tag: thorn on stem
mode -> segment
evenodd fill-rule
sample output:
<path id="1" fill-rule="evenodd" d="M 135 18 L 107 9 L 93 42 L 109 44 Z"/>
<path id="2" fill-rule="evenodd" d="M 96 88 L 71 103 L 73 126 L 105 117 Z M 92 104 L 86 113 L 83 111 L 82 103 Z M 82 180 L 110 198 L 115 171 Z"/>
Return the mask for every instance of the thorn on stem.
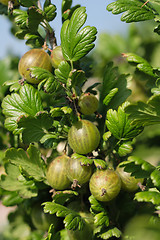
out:
<path id="1" fill-rule="evenodd" d="M 145 6 L 149 1 L 150 0 L 147 0 L 141 7 L 141 8 Z"/>

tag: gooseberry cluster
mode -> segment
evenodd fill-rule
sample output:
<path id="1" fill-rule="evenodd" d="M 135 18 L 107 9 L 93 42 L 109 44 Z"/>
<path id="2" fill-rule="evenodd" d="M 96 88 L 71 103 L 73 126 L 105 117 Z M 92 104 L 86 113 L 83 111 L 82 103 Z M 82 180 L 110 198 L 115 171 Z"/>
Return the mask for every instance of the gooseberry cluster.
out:
<path id="1" fill-rule="evenodd" d="M 123 170 L 125 169 L 119 166 L 115 169 L 96 169 L 91 165 L 86 165 L 82 164 L 80 154 L 85 155 L 90 154 L 99 147 L 100 139 L 100 133 L 97 127 L 94 123 L 88 120 L 79 118 L 70 128 L 68 134 L 68 143 L 73 152 L 72 156 L 68 156 L 65 154 L 55 157 L 48 165 L 46 176 L 49 185 L 55 190 L 63 190 L 71 188 L 74 189 L 78 186 L 79 187 L 88 182 L 89 182 L 89 188 L 92 195 L 98 200 L 104 202 L 110 201 L 118 195 L 121 189 L 131 192 L 138 190 L 138 183 L 142 183 L 144 179 L 137 179 Z M 52 72 L 52 68 L 58 68 L 59 64 L 65 60 L 63 56 L 61 46 L 57 46 L 52 51 L 50 55 L 42 49 L 32 49 L 25 53 L 20 60 L 18 68 L 21 76 L 28 82 L 33 84 L 37 84 L 40 82 L 36 78 L 31 76 L 30 67 L 39 67 Z M 97 111 L 99 102 L 95 95 L 91 93 L 83 93 L 78 97 L 77 106 L 79 109 L 80 114 L 87 115 L 93 114 Z"/>

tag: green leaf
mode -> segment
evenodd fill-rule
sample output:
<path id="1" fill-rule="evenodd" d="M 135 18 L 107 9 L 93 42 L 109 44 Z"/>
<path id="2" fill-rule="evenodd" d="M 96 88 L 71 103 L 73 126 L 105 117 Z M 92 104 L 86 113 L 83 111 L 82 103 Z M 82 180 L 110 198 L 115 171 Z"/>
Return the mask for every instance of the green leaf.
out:
<path id="1" fill-rule="evenodd" d="M 80 164 L 81 162 L 81 165 L 88 166 L 92 164 L 93 163 L 93 159 L 91 158 L 86 157 L 86 156 L 75 153 L 74 154 L 73 156 L 72 154 L 72 158 L 78 159 L 77 158 L 81 160 Z"/>
<path id="2" fill-rule="evenodd" d="M 50 129 L 52 126 L 53 120 L 49 114 L 45 112 L 40 112 L 37 116 L 33 117 L 34 116 L 23 116 L 19 119 L 17 123 L 19 128 L 23 128 L 22 137 L 23 141 L 27 144 L 35 142 L 39 142 L 44 135 L 47 134 L 49 128 Z"/>
<path id="3" fill-rule="evenodd" d="M 112 237 L 121 238 L 119 237 L 123 234 L 122 233 L 117 227 L 112 227 L 114 228 L 110 228 L 106 230 L 105 229 L 103 233 L 98 234 L 98 237 L 101 237 L 103 239 L 108 239 Z"/>
<path id="4" fill-rule="evenodd" d="M 100 202 L 95 199 L 93 195 L 92 194 L 89 198 L 89 201 L 91 205 L 91 209 L 95 212 L 97 213 L 102 212 L 106 212 L 105 208 L 103 207 L 103 203 Z"/>
<path id="5" fill-rule="evenodd" d="M 78 196 L 78 192 L 70 190 L 66 190 L 62 191 L 56 191 L 56 193 L 53 197 L 54 202 L 59 204 L 64 205 L 66 201 L 67 202 L 70 198 L 77 196 Z"/>
<path id="6" fill-rule="evenodd" d="M 133 148 L 131 142 L 124 142 L 119 146 L 118 151 L 119 156 L 122 156 L 120 157 L 125 156 L 133 151 Z"/>
<path id="7" fill-rule="evenodd" d="M 135 198 L 133 198 L 139 202 L 150 202 L 154 204 L 155 205 L 160 205 L 160 192 L 156 191 L 146 191 L 142 192 L 139 192 L 135 194 Z"/>
<path id="8" fill-rule="evenodd" d="M 45 93 L 49 93 L 51 94 L 55 93 L 56 95 L 60 90 L 61 92 L 62 88 L 60 84 L 57 80 L 54 80 L 53 78 L 49 78 L 46 80 L 41 81 L 38 85 L 38 90 L 39 90 L 43 89 Z"/>
<path id="9" fill-rule="evenodd" d="M 39 67 L 31 67 L 30 69 L 31 73 L 31 77 L 38 79 L 41 82 L 38 85 L 38 89 L 39 91 L 43 89 L 46 93 L 55 93 L 61 89 L 61 85 L 60 84 L 55 77 L 51 72 L 45 69 L 43 69 Z"/>
<path id="10" fill-rule="evenodd" d="M 63 83 L 66 83 L 69 76 L 71 70 L 71 66 L 65 61 L 62 61 L 59 65 L 57 69 L 55 70 L 55 74 L 58 80 Z"/>
<path id="11" fill-rule="evenodd" d="M 154 70 L 152 66 L 143 58 L 133 53 L 124 53 L 123 56 L 126 57 L 126 58 L 128 62 L 136 64 L 137 69 L 138 69 L 146 74 L 147 74 L 153 77 L 157 77 L 157 76 L 154 72 Z"/>
<path id="12" fill-rule="evenodd" d="M 129 117 L 132 121 L 132 123 L 137 125 L 144 126 L 155 124 L 159 124 L 160 122 L 160 110 L 159 106 L 160 102 L 160 94 L 156 95 L 154 95 L 150 97 L 147 103 L 142 102 L 140 101 L 134 104 L 131 104 L 126 107 L 125 111 L 129 114 L 130 114 Z"/>
<path id="13" fill-rule="evenodd" d="M 37 113 L 43 111 L 43 109 L 40 97 L 38 92 L 33 86 L 26 84 L 23 86 L 22 86 L 19 92 L 19 94 L 15 93 L 10 94 L 12 95 L 7 95 L 3 100 L 2 104 L 3 112 L 6 117 L 5 123 L 5 127 L 9 130 L 14 132 L 15 131 L 17 130 L 17 124 L 16 122 L 20 116 L 24 115 L 29 116 L 35 116 L 36 114 Z"/>
<path id="14" fill-rule="evenodd" d="M 103 80 L 101 87 L 100 96 L 100 102 L 101 102 L 105 104 L 105 97 L 106 99 L 107 109 L 111 109 L 109 108 L 115 109 L 125 101 L 131 93 L 131 90 L 127 89 L 127 83 L 126 76 L 124 75 L 120 75 L 117 67 L 113 67 L 113 63 L 111 62 L 106 66 L 105 70 Z M 104 113 L 104 109 L 106 109 L 106 106 L 103 106 L 103 109 L 101 109 L 102 113 Z"/>
<path id="15" fill-rule="evenodd" d="M 155 167 L 146 161 L 140 158 L 133 156 L 129 156 L 131 157 L 128 157 L 127 161 L 124 161 L 120 163 L 120 166 L 124 167 L 126 168 L 124 168 L 126 172 L 130 172 L 132 176 L 134 176 L 138 178 L 145 178 L 150 177 L 150 175 L 155 169 Z"/>
<path id="16" fill-rule="evenodd" d="M 125 104 L 119 107 L 118 110 L 118 111 L 110 109 L 107 113 L 107 118 L 106 123 L 107 127 L 114 137 L 120 140 L 128 140 L 133 138 L 137 136 L 142 130 L 143 129 L 133 125 L 131 125 L 131 121 L 128 117 L 128 114 L 125 113 L 124 109 L 127 104 L 128 106 L 128 103 L 125 103 Z"/>
<path id="17" fill-rule="evenodd" d="M 20 4 L 25 7 L 30 7 L 37 4 L 37 0 L 19 0 Z"/>
<path id="18" fill-rule="evenodd" d="M 63 24 L 61 30 L 61 43 L 63 54 L 65 59 L 69 61 L 76 61 L 85 56 L 94 46 L 93 42 L 95 41 L 97 32 L 96 28 L 94 27 L 87 26 L 80 30 L 80 29 L 84 24 L 86 20 L 87 16 L 85 7 L 78 7 L 74 12 L 70 20 L 66 20 Z"/>
<path id="19" fill-rule="evenodd" d="M 55 234 L 55 228 L 54 224 L 52 224 L 49 226 L 48 233 L 47 237 L 44 238 L 44 240 L 52 240 L 56 238 L 54 238 Z M 38 239 L 37 238 L 37 240 L 38 240 Z M 59 240 L 59 239 L 58 238 L 58 240 Z"/>
<path id="20" fill-rule="evenodd" d="M 56 16 L 57 15 L 56 10 L 57 10 L 55 5 L 54 4 L 50 4 L 50 5 L 44 7 L 45 18 L 47 21 L 51 21 L 54 20 L 54 19 Z"/>
<path id="21" fill-rule="evenodd" d="M 107 212 L 101 212 L 97 214 L 94 216 L 94 222 L 95 226 L 106 225 L 104 226 L 109 226 L 109 218 L 107 214 L 105 213 Z"/>
<path id="22" fill-rule="evenodd" d="M 55 214 L 56 212 L 57 217 L 64 217 L 64 221 L 63 221 L 66 228 L 70 230 L 72 229 L 74 230 L 78 229 L 80 230 L 82 229 L 84 225 L 84 221 L 80 215 L 76 212 L 66 207 L 56 203 L 52 202 L 46 202 L 42 204 L 46 206 L 44 206 L 44 212 L 52 214 Z"/>
<path id="23" fill-rule="evenodd" d="M 71 8 L 72 2 L 72 0 L 62 0 L 62 13 L 63 13 L 67 10 Z"/>
<path id="24" fill-rule="evenodd" d="M 20 197 L 17 192 L 8 192 L 7 195 L 3 196 L 2 200 L 2 204 L 5 206 L 9 207 L 10 206 L 14 206 L 19 204 L 23 202 L 23 198 Z"/>
<path id="25" fill-rule="evenodd" d="M 14 21 L 16 25 L 23 29 L 27 28 L 27 24 L 28 16 L 27 11 L 24 11 L 20 9 L 14 9 L 13 11 Z"/>
<path id="26" fill-rule="evenodd" d="M 23 37 L 26 41 L 26 45 L 30 46 L 32 48 L 41 48 L 44 43 L 44 39 L 42 38 L 38 32 L 36 34 L 30 33 L 25 34 L 25 36 Z"/>
<path id="27" fill-rule="evenodd" d="M 40 81 L 51 79 L 54 83 L 55 80 L 54 75 L 49 71 L 45 69 L 38 67 L 31 67 L 30 70 L 31 73 L 30 74 L 32 78 L 35 78 Z"/>
<path id="28" fill-rule="evenodd" d="M 23 149 L 19 148 L 20 149 L 11 148 L 7 150 L 5 156 L 5 160 L 15 165 L 19 168 L 20 166 L 29 176 L 33 177 L 36 181 L 41 181 L 45 180 L 45 169 L 46 167 L 44 162 L 41 158 L 41 155 L 38 149 L 32 145 L 30 145 L 26 153 Z"/>
<path id="29" fill-rule="evenodd" d="M 40 140 L 41 143 L 44 144 L 45 149 L 46 148 L 51 148 L 56 149 L 56 148 L 58 144 L 61 140 L 60 136 L 56 133 L 57 134 L 53 133 L 49 133 L 51 134 L 45 134 Z"/>
<path id="30" fill-rule="evenodd" d="M 77 86 L 81 87 L 83 83 L 87 80 L 85 74 L 85 72 L 81 70 L 74 70 L 70 72 L 69 77 L 67 82 L 67 86 L 71 86 L 70 85 L 74 87 L 75 85 L 75 87 Z"/>
<path id="31" fill-rule="evenodd" d="M 118 14 L 123 13 L 121 17 L 121 21 L 125 21 L 126 23 L 143 21 L 148 20 L 150 20 L 154 18 L 156 14 L 154 9 L 149 5 L 145 5 L 142 7 L 143 4 L 144 3 L 138 0 L 118 0 L 114 2 L 109 4 L 107 7 L 108 12 L 109 11 L 112 11 L 113 14 Z"/>
<path id="32" fill-rule="evenodd" d="M 13 164 L 9 163 L 8 162 L 5 166 L 5 168 L 7 175 L 3 175 L 1 176 L 0 187 L 8 191 L 15 191 L 23 198 L 27 198 L 36 197 L 38 192 L 34 182 L 31 180 L 27 180 L 20 172 L 19 167 Z"/>
<path id="33" fill-rule="evenodd" d="M 160 4 L 160 0 L 149 0 L 149 2 L 153 3 Z M 147 4 L 146 2 L 148 1 L 144 2 Z"/>
<path id="34" fill-rule="evenodd" d="M 103 105 L 104 104 L 107 106 L 115 95 L 118 91 L 118 88 L 114 88 L 110 90 L 110 91 L 106 96 L 103 101 Z"/>
<path id="35" fill-rule="evenodd" d="M 150 176 L 152 181 L 154 185 L 155 186 L 159 188 L 160 190 L 160 171 L 157 169 L 155 169 L 151 174 Z"/>
<path id="36" fill-rule="evenodd" d="M 98 159 L 94 159 L 94 163 L 96 167 L 96 168 L 100 169 L 104 169 L 107 168 L 107 164 L 105 160 Z"/>
<path id="37" fill-rule="evenodd" d="M 59 108 L 61 107 L 52 108 L 50 111 L 50 113 L 53 118 L 56 117 L 61 117 L 65 115 L 63 114 L 71 114 L 72 113 L 72 109 L 70 107 L 66 106 L 63 107 Z"/>
<path id="38" fill-rule="evenodd" d="M 28 17 L 27 26 L 30 31 L 30 32 L 34 33 L 37 32 L 38 27 L 40 23 L 44 18 L 43 13 L 43 11 L 38 8 L 34 6 L 33 6 L 29 8 L 27 12 L 28 13 Z"/>

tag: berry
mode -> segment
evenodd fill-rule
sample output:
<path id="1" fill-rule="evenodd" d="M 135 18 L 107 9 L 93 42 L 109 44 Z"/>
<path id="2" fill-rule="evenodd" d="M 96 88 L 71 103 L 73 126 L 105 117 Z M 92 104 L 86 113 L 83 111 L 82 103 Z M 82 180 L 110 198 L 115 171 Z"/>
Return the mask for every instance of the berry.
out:
<path id="1" fill-rule="evenodd" d="M 95 97 L 96 96 L 90 93 L 83 93 L 80 97 L 78 101 L 78 105 L 80 109 L 80 112 L 85 115 L 90 115 L 97 111 L 98 107 L 98 103 L 99 103 L 97 98 Z"/>
<path id="2" fill-rule="evenodd" d="M 63 61 L 65 61 L 65 59 L 64 59 L 61 46 L 57 46 L 52 50 L 51 55 L 51 61 L 54 68 L 58 68 L 59 64 Z"/>
<path id="3" fill-rule="evenodd" d="M 105 202 L 111 201 L 113 199 L 119 194 L 121 187 L 121 181 L 119 176 L 116 172 L 116 171 L 109 169 L 105 170 L 98 170 L 92 175 L 90 179 L 89 186 L 91 193 L 97 200 Z"/>
<path id="4" fill-rule="evenodd" d="M 50 57 L 43 49 L 31 49 L 22 56 L 19 62 L 18 69 L 18 70 L 20 74 L 27 82 L 35 84 L 38 84 L 40 81 L 34 77 L 33 78 L 31 77 L 29 68 L 34 67 L 38 67 L 42 68 L 51 72 L 52 70 L 52 66 L 51 62 Z"/>
<path id="5" fill-rule="evenodd" d="M 60 156 L 59 156 L 52 160 L 48 167 L 46 175 L 47 180 L 50 186 L 56 190 L 63 190 L 69 187 L 71 183 L 67 176 L 67 172 L 66 170 L 69 158 L 68 156 L 64 155 Z"/>
<path id="6" fill-rule="evenodd" d="M 100 140 L 100 134 L 98 128 L 91 122 L 87 120 L 80 120 L 73 124 L 68 133 L 68 141 L 71 148 L 77 153 L 82 154 L 86 154 L 91 152 L 97 148 L 99 144 Z"/>

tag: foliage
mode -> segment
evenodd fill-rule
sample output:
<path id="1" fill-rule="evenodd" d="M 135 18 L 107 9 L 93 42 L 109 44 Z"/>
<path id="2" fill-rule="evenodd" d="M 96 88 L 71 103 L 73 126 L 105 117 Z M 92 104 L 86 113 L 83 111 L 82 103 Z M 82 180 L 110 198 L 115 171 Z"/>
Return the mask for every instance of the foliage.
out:
<path id="1" fill-rule="evenodd" d="M 160 105 L 160 86 L 159 82 L 160 70 L 155 52 L 159 53 L 160 15 L 158 6 L 160 1 L 122 0 L 114 1 L 107 6 L 107 10 L 115 14 L 121 14 L 121 20 L 127 23 L 146 21 L 156 36 L 150 38 L 142 36 L 143 24 L 130 26 L 128 38 L 126 39 L 119 36 L 101 35 L 100 45 L 94 51 L 97 29 L 93 26 L 85 26 L 87 17 L 86 8 L 80 5 L 72 6 L 72 1 L 62 0 L 61 16 L 62 20 L 62 27 L 60 33 L 62 51 L 65 60 L 61 62 L 57 69 L 53 68 L 51 72 L 34 66 L 29 69 L 31 77 L 39 80 L 39 84 L 30 84 L 20 77 L 18 70 L 18 58 L 14 56 L 8 57 L 0 62 L 0 101 L 1 105 L 0 116 L 0 165 L 2 169 L 0 180 L 0 196 L 3 206 L 16 206 L 15 210 L 8 215 L 9 224 L 2 233 L 3 240 L 17 240 L 22 239 L 27 240 L 40 239 L 51 240 L 70 240 L 72 232 L 80 240 L 85 238 L 89 231 L 92 235 L 92 239 L 131 239 L 134 233 L 129 226 L 133 223 L 136 215 L 140 215 L 139 221 L 142 226 L 141 214 L 146 214 L 149 224 L 152 219 L 155 224 L 148 225 L 154 237 L 154 229 L 158 229 L 160 212 L 160 166 L 158 161 L 147 161 L 144 152 L 152 148 L 151 143 L 155 146 L 159 141 Z M 46 178 L 46 170 L 51 161 L 59 155 L 67 154 L 70 158 L 74 153 L 68 143 L 68 133 L 72 125 L 85 119 L 90 121 L 97 126 L 100 136 L 100 143 L 94 151 L 86 154 L 74 154 L 80 161 L 81 166 L 92 166 L 93 172 L 110 168 L 115 170 L 118 164 L 136 178 L 144 178 L 144 183 L 138 183 L 139 189 L 131 194 L 121 190 L 117 197 L 108 203 L 100 202 L 91 194 L 87 183 L 80 187 L 78 183 L 74 189 L 70 187 L 62 191 L 52 189 Z M 42 4 L 37 0 L 18 0 L 19 5 L 6 7 L 0 3 L 0 14 L 5 14 L 11 22 L 15 37 L 26 40 L 26 44 L 33 48 L 42 48 L 49 54 L 56 45 L 56 34 L 51 26 L 57 14 L 56 6 L 47 0 Z M 60 222 L 57 230 L 52 223 L 47 232 L 34 228 L 31 218 L 31 210 L 38 201 L 43 207 L 44 213 L 54 214 Z M 78 101 L 83 92 L 95 94 L 99 101 L 99 106 L 97 112 L 86 116 L 80 112 Z M 144 95 L 140 97 L 137 90 L 138 102 L 135 97 L 133 85 L 129 83 L 139 83 Z M 143 142 L 145 150 L 139 157 L 138 150 L 139 142 Z M 87 81 L 95 76 L 99 79 L 93 82 Z M 76 201 L 75 210 L 68 207 Z M 87 145 L 86 136 L 81 144 Z M 148 149 L 147 140 L 150 144 Z M 156 23 L 156 28 L 152 23 Z M 143 233 L 147 235 L 147 230 Z"/>

